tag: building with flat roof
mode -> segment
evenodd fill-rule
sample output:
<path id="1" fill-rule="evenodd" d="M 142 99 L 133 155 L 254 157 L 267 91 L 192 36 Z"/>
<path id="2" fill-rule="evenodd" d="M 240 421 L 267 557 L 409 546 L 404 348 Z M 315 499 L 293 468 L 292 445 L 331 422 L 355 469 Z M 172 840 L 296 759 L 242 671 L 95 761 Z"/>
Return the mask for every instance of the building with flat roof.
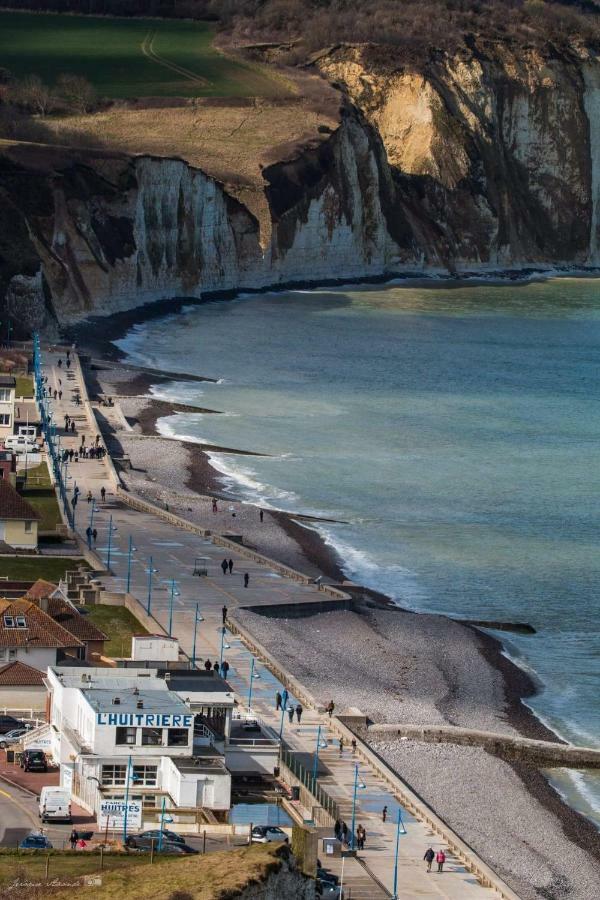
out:
<path id="1" fill-rule="evenodd" d="M 150 822 L 156 823 L 163 799 L 173 821 L 185 821 L 190 812 L 197 820 L 197 811 L 226 812 L 230 808 L 231 780 L 217 736 L 191 705 L 157 669 L 51 667 L 47 671 L 46 683 L 49 693 L 48 724 L 25 738 L 24 746 L 45 746 L 60 766 L 62 784 L 82 806 L 99 815 L 106 805 L 117 806 L 128 797 L 141 811 L 140 821 L 132 814 L 130 830 Z M 194 692 L 210 718 L 213 706 L 234 708 L 231 692 L 210 692 Z M 223 695 L 228 693 L 231 701 L 230 706 Z"/>
<path id="2" fill-rule="evenodd" d="M 13 434 L 14 426 L 15 400 L 16 379 L 12 376 L 4 374 L 0 374 L 0 440 Z"/>

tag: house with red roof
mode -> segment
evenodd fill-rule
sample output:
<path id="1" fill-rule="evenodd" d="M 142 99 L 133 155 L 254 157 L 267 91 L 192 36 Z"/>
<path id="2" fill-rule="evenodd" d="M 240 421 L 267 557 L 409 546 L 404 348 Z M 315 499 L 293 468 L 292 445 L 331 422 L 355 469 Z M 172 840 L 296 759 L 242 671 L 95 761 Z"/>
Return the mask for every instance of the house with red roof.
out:
<path id="1" fill-rule="evenodd" d="M 18 660 L 15 660 L 0 668 L 0 703 L 9 713 L 22 710 L 29 710 L 40 713 L 45 712 L 47 697 L 47 690 L 44 679 L 45 673 Z"/>
<path id="2" fill-rule="evenodd" d="M 36 550 L 38 543 L 38 526 L 39 514 L 16 490 L 7 479 L 1 478 L 0 483 L 0 550 L 4 544 L 5 550 L 17 549 Z"/>

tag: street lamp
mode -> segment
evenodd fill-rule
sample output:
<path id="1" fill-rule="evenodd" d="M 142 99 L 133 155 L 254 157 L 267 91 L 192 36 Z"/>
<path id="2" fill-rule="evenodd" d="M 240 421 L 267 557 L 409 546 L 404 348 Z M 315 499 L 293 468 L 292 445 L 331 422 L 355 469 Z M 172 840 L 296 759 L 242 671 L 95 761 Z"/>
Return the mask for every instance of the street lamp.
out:
<path id="1" fill-rule="evenodd" d="M 359 769 L 358 764 L 355 765 L 354 788 L 353 793 L 352 816 L 351 844 L 350 849 L 354 850 L 355 842 L 356 807 L 357 793 L 358 789 L 366 789 L 366 784 L 359 782 Z"/>
<path id="2" fill-rule="evenodd" d="M 175 595 L 176 596 L 180 596 L 180 592 L 175 589 L 177 582 L 175 579 L 170 579 L 169 581 L 164 583 L 170 583 L 171 587 L 169 609 L 169 617 L 168 634 L 170 638 L 172 635 L 173 609 Z"/>
<path id="3" fill-rule="evenodd" d="M 163 832 L 164 826 L 164 822 L 171 823 L 173 822 L 173 818 L 169 815 L 165 815 L 165 805 L 166 799 L 163 795 L 162 802 L 160 825 L 159 838 L 158 851 L 161 852 L 162 848 Z"/>
<path id="4" fill-rule="evenodd" d="M 128 760 L 126 778 L 125 805 L 123 825 L 123 843 L 126 844 L 127 836 L 128 811 L 129 801 L 129 792 L 130 780 L 134 782 L 139 781 L 139 777 L 132 773 L 132 757 L 130 753 Z"/>
<path id="5" fill-rule="evenodd" d="M 191 667 L 193 670 L 196 666 L 196 649 L 197 627 L 199 622 L 203 621 L 203 617 L 199 614 L 199 605 L 197 602 L 195 607 L 194 630 L 193 645 L 192 652 Z"/>
<path id="6" fill-rule="evenodd" d="M 220 668 L 222 667 L 223 659 L 223 653 L 224 649 L 230 649 L 230 645 L 224 642 L 224 639 L 226 631 L 226 626 L 223 625 L 221 631 L 220 659 Z"/>
<path id="7" fill-rule="evenodd" d="M 250 674 L 250 679 L 248 699 L 248 711 L 250 711 L 251 707 L 253 688 L 253 680 L 260 678 L 260 674 L 257 672 L 255 672 L 255 664 L 256 660 L 252 656 Z"/>
<path id="8" fill-rule="evenodd" d="M 322 726 L 320 725 L 318 726 L 317 737 L 315 755 L 313 769 L 313 785 L 316 786 L 318 770 L 319 750 L 327 748 L 328 745 L 326 740 L 321 740 L 321 736 Z"/>
<path id="9" fill-rule="evenodd" d="M 108 539 L 107 560 L 106 565 L 108 570 L 110 570 L 110 566 L 112 545 L 112 534 L 118 530 L 116 526 L 113 526 L 112 522 L 113 518 L 112 513 L 109 518 L 108 533 Z"/>
<path id="10" fill-rule="evenodd" d="M 398 867 L 399 845 L 400 835 L 407 833 L 402 821 L 401 808 L 398 806 L 395 851 L 394 875 L 393 880 L 393 900 L 398 900 L 397 886 L 398 876 Z"/>
<path id="11" fill-rule="evenodd" d="M 151 555 L 149 558 L 147 570 L 148 577 L 147 594 L 147 614 L 150 615 L 151 613 L 152 587 L 152 576 L 158 572 L 158 569 L 153 567 L 153 559 Z"/>
<path id="12" fill-rule="evenodd" d="M 91 543 L 93 527 L 94 518 L 94 514 L 100 511 L 99 509 L 95 504 L 95 500 L 92 500 L 91 507 L 89 524 L 88 545 L 91 549 Z"/>
<path id="13" fill-rule="evenodd" d="M 126 592 L 129 593 L 130 589 L 131 577 L 131 573 L 132 553 L 138 549 L 133 546 L 133 540 L 131 534 L 129 537 L 128 562 L 127 577 L 126 588 Z"/>

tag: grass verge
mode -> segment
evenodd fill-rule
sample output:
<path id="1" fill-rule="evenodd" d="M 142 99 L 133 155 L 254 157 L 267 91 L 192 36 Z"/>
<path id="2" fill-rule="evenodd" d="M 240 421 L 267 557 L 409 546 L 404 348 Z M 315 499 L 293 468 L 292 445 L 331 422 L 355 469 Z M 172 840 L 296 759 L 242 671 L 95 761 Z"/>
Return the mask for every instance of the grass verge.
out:
<path id="1" fill-rule="evenodd" d="M 104 655 L 112 657 L 131 657 L 131 637 L 135 634 L 144 634 L 148 632 L 126 607 L 99 605 L 86 607 L 81 609 L 93 623 L 105 633 L 109 635 L 109 639 L 104 646 Z"/>
<path id="2" fill-rule="evenodd" d="M 34 581 L 39 578 L 56 583 L 65 576 L 65 571 L 75 569 L 82 565 L 87 566 L 86 560 L 78 558 L 46 557 L 0 557 L 0 575 L 5 576 L 10 580 Z M 0 581 L 0 593 L 2 582 Z"/>

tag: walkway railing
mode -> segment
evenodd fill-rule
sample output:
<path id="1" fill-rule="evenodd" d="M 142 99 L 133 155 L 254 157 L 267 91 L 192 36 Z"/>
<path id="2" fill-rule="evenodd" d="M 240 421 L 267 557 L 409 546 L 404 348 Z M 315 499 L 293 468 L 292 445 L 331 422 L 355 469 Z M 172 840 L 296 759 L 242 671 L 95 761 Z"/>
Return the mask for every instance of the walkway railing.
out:
<path id="1" fill-rule="evenodd" d="M 281 763 L 294 775 L 306 790 L 328 814 L 333 821 L 339 819 L 339 810 L 338 805 L 321 786 L 311 772 L 302 764 L 293 751 L 282 744 L 280 758 Z"/>

